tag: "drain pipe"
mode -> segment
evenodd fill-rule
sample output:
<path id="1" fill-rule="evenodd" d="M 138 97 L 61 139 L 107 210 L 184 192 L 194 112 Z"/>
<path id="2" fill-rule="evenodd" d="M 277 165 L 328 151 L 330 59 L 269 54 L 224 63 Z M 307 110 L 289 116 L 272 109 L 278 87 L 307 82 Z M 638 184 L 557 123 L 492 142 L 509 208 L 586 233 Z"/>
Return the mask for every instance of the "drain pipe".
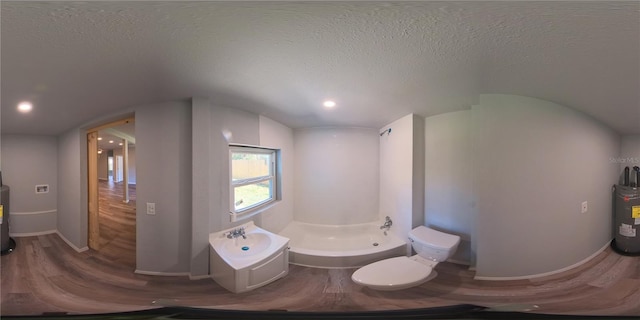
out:
<path id="1" fill-rule="evenodd" d="M 629 179 L 630 171 L 629 173 L 630 168 L 629 167 L 625 167 L 624 172 L 624 181 L 623 185 L 625 186 L 629 186 Z"/>
<path id="2" fill-rule="evenodd" d="M 10 253 L 16 248 L 16 243 L 14 239 L 10 237 L 9 233 L 10 211 L 10 190 L 9 186 L 3 184 L 2 179 L 2 174 L 0 170 L 0 255 L 4 256 L 5 255 Z"/>

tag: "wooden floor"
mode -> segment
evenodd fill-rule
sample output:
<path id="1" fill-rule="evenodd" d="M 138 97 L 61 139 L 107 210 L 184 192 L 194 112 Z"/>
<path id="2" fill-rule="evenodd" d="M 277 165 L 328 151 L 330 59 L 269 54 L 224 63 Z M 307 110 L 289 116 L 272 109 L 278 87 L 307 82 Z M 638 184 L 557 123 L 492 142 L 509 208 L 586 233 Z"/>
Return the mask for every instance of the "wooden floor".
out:
<path id="1" fill-rule="evenodd" d="M 322 269 L 291 266 L 289 275 L 267 286 L 242 294 L 231 294 L 210 279 L 192 281 L 185 277 L 164 277 L 133 274 L 135 258 L 135 209 L 132 217 L 120 216 L 113 212 L 132 213 L 121 203 L 110 203 L 121 210 L 100 210 L 105 222 L 101 228 L 103 248 L 99 251 L 90 250 L 79 254 L 55 234 L 33 237 L 18 238 L 15 252 L 1 258 L 1 292 L 0 315 L 38 315 L 48 312 L 66 312 L 77 314 L 133 311 L 166 306 L 188 306 L 221 309 L 256 310 L 341 311 L 385 310 L 421 308 L 467 303 L 486 306 L 508 311 L 528 311 L 540 313 L 595 315 L 640 315 L 640 257 L 622 257 L 608 249 L 578 268 L 553 276 L 531 280 L 509 281 L 477 281 L 466 267 L 449 263 L 441 263 L 436 268 L 438 275 L 435 279 L 415 288 L 393 292 L 374 291 L 354 284 L 349 278 L 355 269 Z M 115 190 L 117 185 L 107 187 Z"/>
<path id="2" fill-rule="evenodd" d="M 124 186 L 122 182 L 118 183 L 111 181 L 100 180 L 98 184 L 99 190 L 99 212 L 100 246 L 99 250 L 102 255 L 122 264 L 124 266 L 128 266 L 131 270 L 135 269 L 136 254 L 135 250 L 136 246 L 136 185 L 129 184 L 129 202 L 124 204 Z"/>

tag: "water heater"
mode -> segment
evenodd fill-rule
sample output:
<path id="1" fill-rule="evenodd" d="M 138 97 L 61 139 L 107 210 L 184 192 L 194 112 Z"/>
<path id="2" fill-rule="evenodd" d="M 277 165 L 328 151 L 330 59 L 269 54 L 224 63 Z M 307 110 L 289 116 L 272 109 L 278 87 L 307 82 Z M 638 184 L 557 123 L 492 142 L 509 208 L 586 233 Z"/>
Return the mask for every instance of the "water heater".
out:
<path id="1" fill-rule="evenodd" d="M 613 222 L 614 230 L 614 238 L 611 245 L 615 252 L 625 255 L 640 255 L 640 167 L 634 167 L 632 178 L 629 175 L 629 167 L 625 168 L 624 177 L 624 182 L 620 185 L 615 185 Z"/>
<path id="2" fill-rule="evenodd" d="M 9 236 L 9 198 L 10 190 L 9 186 L 3 185 L 2 180 L 2 174 L 0 171 L 0 187 L 1 191 L 0 198 L 0 234 L 1 242 L 0 240 L 1 256 L 12 252 L 15 248 L 16 244 L 14 240 Z"/>

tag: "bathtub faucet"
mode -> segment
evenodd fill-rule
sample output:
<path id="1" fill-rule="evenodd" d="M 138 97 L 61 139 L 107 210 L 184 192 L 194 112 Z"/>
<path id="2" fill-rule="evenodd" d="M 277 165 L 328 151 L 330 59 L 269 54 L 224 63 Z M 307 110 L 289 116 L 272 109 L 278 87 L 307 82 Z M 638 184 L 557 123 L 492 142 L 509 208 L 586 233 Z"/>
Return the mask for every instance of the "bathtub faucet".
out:
<path id="1" fill-rule="evenodd" d="M 386 215 L 384 224 L 381 227 L 380 225 L 380 229 L 385 229 L 384 234 L 387 235 L 387 231 L 389 231 L 389 230 L 392 225 L 392 221 L 388 215 L 387 217 Z"/>
<path id="2" fill-rule="evenodd" d="M 246 239 L 245 230 L 244 226 L 231 231 L 227 234 L 227 238 L 230 239 L 234 238 L 234 239 L 241 236 L 244 239 Z"/>

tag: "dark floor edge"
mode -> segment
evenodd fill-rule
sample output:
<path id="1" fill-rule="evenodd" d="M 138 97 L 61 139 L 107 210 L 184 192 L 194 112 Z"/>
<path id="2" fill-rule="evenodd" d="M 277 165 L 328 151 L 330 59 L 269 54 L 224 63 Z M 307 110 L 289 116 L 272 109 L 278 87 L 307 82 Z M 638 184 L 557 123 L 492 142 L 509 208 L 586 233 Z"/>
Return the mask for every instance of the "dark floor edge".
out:
<path id="1" fill-rule="evenodd" d="M 618 254 L 626 256 L 630 256 L 635 257 L 640 256 L 640 252 L 628 252 L 621 249 L 618 246 L 615 239 L 614 238 L 611 242 L 610 247 L 611 245 L 612 250 Z"/>
<path id="2" fill-rule="evenodd" d="M 16 241 L 12 238 L 10 236 L 9 240 L 9 244 L 8 247 L 0 252 L 0 256 L 3 256 L 9 254 L 15 250 L 16 246 Z"/>
<path id="3" fill-rule="evenodd" d="M 261 311 L 220 310 L 184 307 L 168 307 L 139 311 L 103 314 L 81 315 L 71 315 L 63 313 L 50 313 L 39 316 L 2 316 L 2 319 L 45 319 L 49 320 L 66 319 L 80 320 L 85 319 L 130 319 L 134 320 L 143 319 L 254 319 L 258 320 L 265 319 L 289 319 L 320 320 L 329 319 L 333 320 L 340 319 L 479 319 L 620 319 L 638 319 L 638 316 L 587 316 L 542 314 L 515 312 L 505 312 L 491 311 L 485 307 L 467 304 L 449 306 L 417 309 L 378 311 L 326 312 L 282 311 L 284 310 Z"/>

